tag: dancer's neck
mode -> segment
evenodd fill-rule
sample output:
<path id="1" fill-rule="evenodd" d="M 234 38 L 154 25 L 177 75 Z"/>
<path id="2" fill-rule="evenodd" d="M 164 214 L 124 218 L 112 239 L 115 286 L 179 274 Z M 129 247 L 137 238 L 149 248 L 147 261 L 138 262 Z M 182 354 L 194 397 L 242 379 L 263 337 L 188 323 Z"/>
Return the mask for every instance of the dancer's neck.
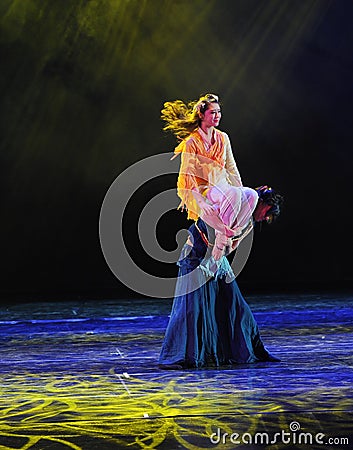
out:
<path id="1" fill-rule="evenodd" d="M 210 139 L 212 138 L 214 130 L 214 126 L 208 127 L 201 125 L 200 128 L 205 135 Z"/>

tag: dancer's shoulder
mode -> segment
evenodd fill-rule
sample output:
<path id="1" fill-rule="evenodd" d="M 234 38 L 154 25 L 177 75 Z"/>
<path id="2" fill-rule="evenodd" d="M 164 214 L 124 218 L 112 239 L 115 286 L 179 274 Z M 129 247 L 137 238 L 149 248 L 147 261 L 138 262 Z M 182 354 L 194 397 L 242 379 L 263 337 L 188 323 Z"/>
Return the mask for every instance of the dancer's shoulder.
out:
<path id="1" fill-rule="evenodd" d="M 229 141 L 229 137 L 227 133 L 226 132 L 215 128 L 215 132 L 217 136 L 218 136 L 225 141 Z"/>
<path id="2" fill-rule="evenodd" d="M 195 149 L 199 147 L 202 147 L 202 139 L 200 135 L 196 130 L 195 132 L 191 133 L 184 141 L 185 148 L 189 150 L 190 149 Z"/>

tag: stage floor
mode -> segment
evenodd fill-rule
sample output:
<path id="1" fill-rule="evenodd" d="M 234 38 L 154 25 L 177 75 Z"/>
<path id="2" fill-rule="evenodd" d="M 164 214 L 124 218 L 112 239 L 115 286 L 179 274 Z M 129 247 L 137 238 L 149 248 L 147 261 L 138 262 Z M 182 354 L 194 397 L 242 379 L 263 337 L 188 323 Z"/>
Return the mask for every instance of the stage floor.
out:
<path id="1" fill-rule="evenodd" d="M 312 294 L 290 295 L 271 295 L 246 297 L 259 324 L 263 341 L 272 354 L 282 359 L 279 363 L 266 362 L 206 370 L 163 371 L 158 368 L 157 360 L 171 307 L 171 300 L 109 300 L 23 303 L 0 307 L 1 375 L 1 404 L 0 449 L 137 449 L 200 449 L 204 448 L 241 449 L 263 448 L 280 449 L 347 449 L 353 447 L 353 395 L 352 391 L 353 369 L 352 347 L 353 337 L 353 295 Z"/>

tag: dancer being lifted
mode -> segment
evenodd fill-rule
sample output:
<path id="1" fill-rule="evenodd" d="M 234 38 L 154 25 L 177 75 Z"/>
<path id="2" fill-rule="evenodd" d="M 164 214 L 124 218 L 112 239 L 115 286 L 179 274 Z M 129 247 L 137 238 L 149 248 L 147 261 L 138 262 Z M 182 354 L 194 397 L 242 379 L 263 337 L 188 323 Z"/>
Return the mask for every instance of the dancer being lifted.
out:
<path id="1" fill-rule="evenodd" d="M 215 260 L 219 260 L 223 256 L 229 238 L 243 238 L 252 228 L 252 222 L 251 218 L 258 200 L 258 194 L 254 189 L 243 186 L 241 178 L 235 162 L 228 134 L 217 129 L 221 118 L 221 111 L 218 96 L 213 94 L 206 94 L 198 100 L 185 105 L 182 101 L 166 102 L 162 111 L 162 119 L 167 123 L 163 130 L 170 130 L 177 138 L 182 140 L 175 150 L 175 156 L 181 153 L 181 162 L 178 180 L 178 194 L 181 199 L 180 207 L 188 210 L 188 218 L 196 221 L 199 217 L 216 230 L 216 239 L 212 254 Z"/>

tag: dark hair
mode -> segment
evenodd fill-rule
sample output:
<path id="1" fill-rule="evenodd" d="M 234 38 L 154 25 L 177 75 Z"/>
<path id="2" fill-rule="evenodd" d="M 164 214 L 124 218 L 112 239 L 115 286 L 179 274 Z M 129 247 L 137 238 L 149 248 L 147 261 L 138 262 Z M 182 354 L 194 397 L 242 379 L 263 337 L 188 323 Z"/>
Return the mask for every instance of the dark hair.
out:
<path id="1" fill-rule="evenodd" d="M 217 95 L 213 94 L 205 94 L 195 103 L 196 104 L 192 107 L 202 114 L 205 113 L 208 108 L 210 104 L 215 103 L 219 104 L 219 98 Z"/>
<path id="2" fill-rule="evenodd" d="M 219 103 L 218 95 L 213 94 L 206 94 L 201 96 L 198 100 L 192 101 L 187 104 L 180 100 L 176 100 L 171 102 L 165 102 L 162 110 L 161 111 L 161 118 L 167 125 L 162 129 L 165 131 L 170 131 L 179 139 L 183 139 L 198 128 L 201 122 L 200 113 L 203 115 L 211 103 Z"/>
<path id="3" fill-rule="evenodd" d="M 266 216 L 268 216 L 267 223 L 272 223 L 280 215 L 281 207 L 284 201 L 284 197 L 273 189 L 267 185 L 263 185 L 256 188 L 255 189 L 258 194 L 259 198 L 259 202 L 263 203 L 270 206 L 270 208 L 267 212 Z"/>

